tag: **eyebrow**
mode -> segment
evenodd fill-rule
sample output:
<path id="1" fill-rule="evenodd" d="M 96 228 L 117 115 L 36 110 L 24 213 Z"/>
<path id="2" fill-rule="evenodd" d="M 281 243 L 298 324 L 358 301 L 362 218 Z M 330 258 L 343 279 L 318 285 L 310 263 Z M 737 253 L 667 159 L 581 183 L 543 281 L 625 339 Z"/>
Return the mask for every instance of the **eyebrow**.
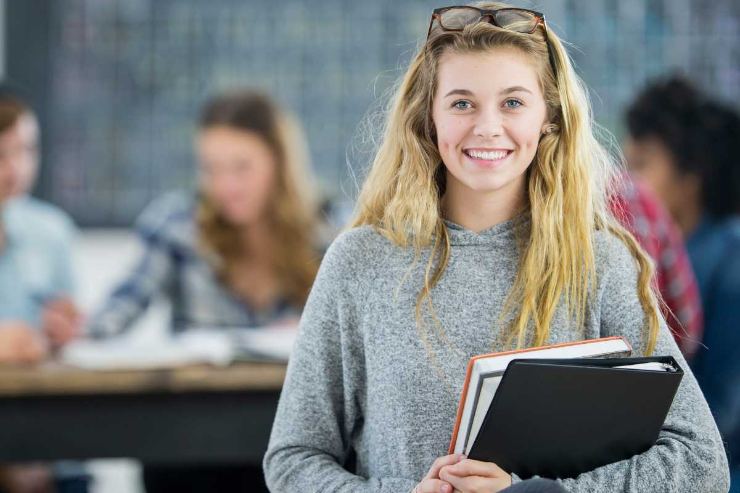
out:
<path id="1" fill-rule="evenodd" d="M 506 89 L 502 90 L 500 94 L 509 94 L 515 92 L 525 92 L 531 94 L 533 93 L 528 89 L 522 86 L 513 86 Z"/>
<path id="2" fill-rule="evenodd" d="M 513 86 L 500 91 L 501 95 L 509 94 L 515 92 L 525 92 L 531 94 L 533 93 L 530 90 L 522 86 Z M 470 90 L 464 89 L 453 89 L 447 93 L 444 97 L 448 97 L 454 95 L 472 96 L 473 94 Z"/>
<path id="3" fill-rule="evenodd" d="M 456 95 L 471 96 L 474 94 L 470 91 L 465 89 L 453 89 L 444 96 L 445 98 L 450 96 L 452 95 Z"/>

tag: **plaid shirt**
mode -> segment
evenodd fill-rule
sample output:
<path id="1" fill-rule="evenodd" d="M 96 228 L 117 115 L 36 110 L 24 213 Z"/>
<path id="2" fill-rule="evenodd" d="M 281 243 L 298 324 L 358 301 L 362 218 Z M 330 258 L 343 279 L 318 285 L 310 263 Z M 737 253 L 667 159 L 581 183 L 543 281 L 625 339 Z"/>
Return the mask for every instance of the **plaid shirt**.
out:
<path id="1" fill-rule="evenodd" d="M 666 211 L 660 204 L 655 196 L 642 184 L 626 174 L 618 193 L 611 198 L 610 203 L 613 213 L 626 229 L 630 231 L 655 262 L 657 286 L 669 310 L 663 310 L 667 322 L 683 354 L 688 358 L 696 352 L 702 336 L 703 321 L 701 304 L 698 287 L 681 234 Z"/>
<path id="2" fill-rule="evenodd" d="M 241 328 L 267 325 L 282 319 L 300 316 L 300 310 L 284 300 L 279 300 L 267 308 L 258 310 L 252 308 L 218 280 L 214 271 L 197 247 L 197 233 L 195 221 L 195 196 L 183 193 L 171 193 L 153 202 L 138 218 L 135 227 L 137 234 L 143 245 L 143 252 L 136 265 L 125 280 L 115 289 L 103 306 L 92 318 L 87 328 L 91 336 L 98 337 L 115 335 L 125 331 L 146 309 L 152 300 L 163 295 L 171 304 L 171 327 L 175 332 L 191 328 Z"/>

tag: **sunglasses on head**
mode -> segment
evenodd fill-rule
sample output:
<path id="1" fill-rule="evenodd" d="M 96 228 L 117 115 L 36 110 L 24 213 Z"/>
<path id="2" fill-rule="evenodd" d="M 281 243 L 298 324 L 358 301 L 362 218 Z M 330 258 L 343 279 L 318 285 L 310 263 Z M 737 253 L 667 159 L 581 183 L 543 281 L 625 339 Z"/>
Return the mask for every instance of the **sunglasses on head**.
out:
<path id="1" fill-rule="evenodd" d="M 509 7 L 498 9 L 483 9 L 472 6 L 450 6 L 434 9 L 432 14 L 427 35 L 428 40 L 435 24 L 443 31 L 450 32 L 456 32 L 463 31 L 466 26 L 482 22 L 486 22 L 503 29 L 525 34 L 533 34 L 540 24 L 543 29 L 548 50 L 549 60 L 554 74 L 557 74 L 547 33 L 547 29 L 544 14 L 528 9 Z"/>

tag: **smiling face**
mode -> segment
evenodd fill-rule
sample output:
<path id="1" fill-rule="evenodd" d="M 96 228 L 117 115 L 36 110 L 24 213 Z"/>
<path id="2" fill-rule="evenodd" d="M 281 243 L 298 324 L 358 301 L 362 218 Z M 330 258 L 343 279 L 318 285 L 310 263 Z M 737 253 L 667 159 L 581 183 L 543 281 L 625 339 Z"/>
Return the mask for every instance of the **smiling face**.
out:
<path id="1" fill-rule="evenodd" d="M 546 122 L 547 110 L 537 74 L 534 68 L 521 52 L 514 49 L 498 48 L 484 53 L 456 53 L 447 51 L 439 60 L 437 90 L 433 102 L 432 115 L 436 131 L 438 148 L 447 171 L 447 191 L 457 195 L 461 192 L 478 194 L 485 198 L 495 195 L 521 201 L 525 190 L 525 172 L 534 158 L 543 126 Z"/>

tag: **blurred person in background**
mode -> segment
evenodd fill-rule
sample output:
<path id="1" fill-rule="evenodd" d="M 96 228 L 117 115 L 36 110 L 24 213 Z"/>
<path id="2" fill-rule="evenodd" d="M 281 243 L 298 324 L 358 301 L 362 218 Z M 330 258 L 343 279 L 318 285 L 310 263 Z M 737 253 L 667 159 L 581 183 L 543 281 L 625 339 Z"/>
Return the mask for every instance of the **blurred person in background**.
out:
<path id="1" fill-rule="evenodd" d="M 624 172 L 610 197 L 610 206 L 613 213 L 620 222 L 634 237 L 655 262 L 655 274 L 657 287 L 663 301 L 661 308 L 665 319 L 681 351 L 687 360 L 691 360 L 698 349 L 702 337 L 703 319 L 699 289 L 681 233 L 673 219 L 654 192 L 642 181 Z"/>
<path id="2" fill-rule="evenodd" d="M 81 319 L 72 299 L 74 288 L 73 264 L 71 252 L 77 229 L 68 215 L 56 207 L 27 195 L 35 180 L 39 157 L 38 147 L 39 137 L 38 123 L 30 107 L 4 86 L 0 91 L 0 362 L 36 362 L 45 356 L 47 342 L 53 349 L 78 335 Z"/>
<path id="3" fill-rule="evenodd" d="M 171 330 L 178 332 L 190 328 L 240 328 L 270 325 L 287 320 L 297 321 L 318 268 L 320 253 L 316 227 L 318 223 L 311 178 L 308 174 L 306 147 L 296 124 L 266 97 L 257 93 L 242 91 L 216 97 L 203 107 L 195 142 L 195 148 L 199 164 L 198 193 L 178 192 L 168 194 L 149 205 L 137 220 L 136 230 L 145 248 L 137 265 L 92 318 L 87 328 L 93 336 L 110 336 L 127 331 L 157 295 L 164 295 L 172 304 Z"/>
<path id="4" fill-rule="evenodd" d="M 247 90 L 216 96 L 202 110 L 195 142 L 199 171 L 198 193 L 173 193 L 157 200 L 145 210 L 137 221 L 136 230 L 144 246 L 144 253 L 130 274 L 114 291 L 99 312 L 93 316 L 88 328 L 93 336 L 112 336 L 128 329 L 157 295 L 164 295 L 172 304 L 171 330 L 178 332 L 193 328 L 244 328 L 273 325 L 296 324 L 318 269 L 322 243 L 318 228 L 318 213 L 307 165 L 307 150 L 298 125 L 266 96 Z M 144 467 L 144 481 L 147 491 L 259 491 L 265 489 L 261 467 L 260 466 Z"/>
<path id="5" fill-rule="evenodd" d="M 648 85 L 628 109 L 627 120 L 630 137 L 626 150 L 627 158 L 633 171 L 651 185 L 675 219 L 687 241 L 687 248 L 699 285 L 704 311 L 704 347 L 700 348 L 692 365 L 726 443 L 732 474 L 731 492 L 740 492 L 740 159 L 740 117 L 736 110 L 706 97 L 685 79 L 676 76 Z"/>
<path id="6" fill-rule="evenodd" d="M 76 336 L 80 328 L 80 315 L 73 301 L 73 264 L 71 250 L 76 231 L 72 221 L 64 212 L 49 204 L 27 195 L 35 180 L 39 157 L 39 127 L 35 116 L 29 107 L 9 87 L 1 87 L 0 92 L 0 364 L 29 364 L 41 362 L 54 349 Z M 86 475 L 78 463 L 58 463 L 53 466 L 42 464 L 5 465 L 0 468 L 0 491 L 9 493 L 72 492 L 86 491 Z"/>

